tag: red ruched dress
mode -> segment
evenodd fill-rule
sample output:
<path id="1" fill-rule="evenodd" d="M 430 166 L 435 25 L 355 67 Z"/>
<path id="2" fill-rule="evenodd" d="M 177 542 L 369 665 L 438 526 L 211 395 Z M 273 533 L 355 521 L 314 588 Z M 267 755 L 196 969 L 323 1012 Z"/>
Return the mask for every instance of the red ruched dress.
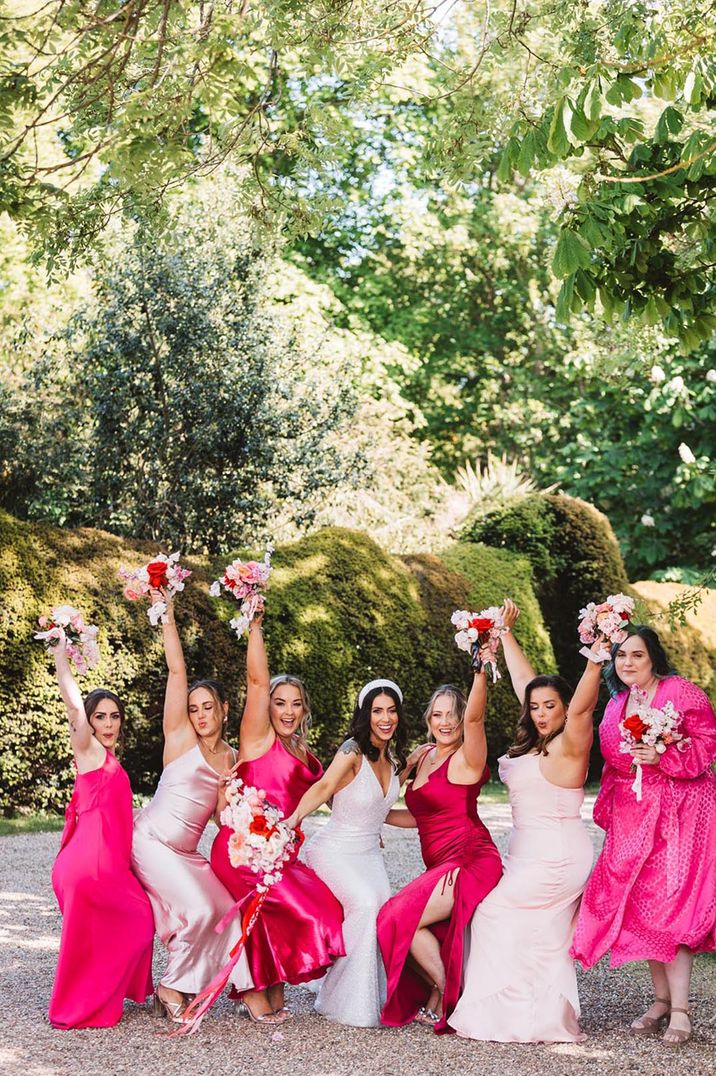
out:
<path id="1" fill-rule="evenodd" d="M 412 1021 L 430 995 L 429 985 L 407 963 L 410 945 L 427 902 L 440 882 L 454 888 L 454 903 L 451 918 L 430 928 L 441 943 L 441 953 L 446 975 L 442 1019 L 434 1026 L 437 1033 L 454 1031 L 445 1023 L 457 1003 L 461 988 L 463 965 L 463 935 L 478 905 L 497 884 L 502 874 L 501 858 L 489 832 L 477 813 L 479 791 L 489 778 L 487 766 L 479 781 L 468 785 L 453 784 L 448 778 L 450 755 L 417 791 L 411 786 L 406 790 L 405 803 L 416 819 L 426 871 L 386 902 L 378 916 L 378 938 L 387 974 L 387 999 L 381 1015 L 382 1024 L 389 1026 L 402 1026 Z"/>
<path id="2" fill-rule="evenodd" d="M 312 870 L 296 860 L 284 867 L 282 880 L 270 887 L 256 923 L 246 942 L 246 951 L 255 990 L 262 990 L 281 982 L 297 984 L 320 978 L 337 958 L 345 955 L 342 933 L 343 908 L 334 895 Z M 322 774 L 321 762 L 309 753 L 307 765 L 289 752 L 276 737 L 272 746 L 262 757 L 240 763 L 237 774 L 247 785 L 265 790 L 268 800 L 280 808 L 286 818 L 292 813 L 305 792 Z M 222 826 L 211 848 L 211 863 L 213 870 L 237 902 L 243 902 L 256 888 L 257 876 L 247 867 L 232 867 L 229 860 L 228 841 L 232 831 L 227 826 Z"/>

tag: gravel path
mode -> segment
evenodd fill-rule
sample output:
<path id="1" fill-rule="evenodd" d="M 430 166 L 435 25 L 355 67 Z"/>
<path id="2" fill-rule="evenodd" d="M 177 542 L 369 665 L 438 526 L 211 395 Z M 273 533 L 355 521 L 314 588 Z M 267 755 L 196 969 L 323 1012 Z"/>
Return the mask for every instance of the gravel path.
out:
<path id="1" fill-rule="evenodd" d="M 644 1008 L 648 995 L 645 968 L 631 965 L 612 972 L 603 964 L 579 976 L 584 1028 L 589 1037 L 585 1044 L 530 1045 L 484 1044 L 448 1037 L 437 1038 L 428 1028 L 413 1026 L 403 1029 L 352 1029 L 327 1021 L 311 1012 L 312 995 L 305 988 L 289 988 L 287 999 L 301 1017 L 279 1029 L 255 1027 L 235 1014 L 233 1006 L 223 997 L 193 1038 L 168 1041 L 157 1032 L 163 1023 L 153 1021 L 144 1008 L 127 1003 L 122 1023 L 115 1028 L 64 1032 L 52 1029 L 45 1018 L 60 935 L 60 919 L 50 884 L 50 866 L 59 844 L 59 833 L 0 837 L 0 1072 L 25 1076 L 150 1076 L 214 1076 L 218 1073 L 246 1076 L 447 1076 L 526 1074 L 577 1076 L 596 1074 L 714 1073 L 716 1065 L 716 957 L 697 958 L 692 993 L 697 1035 L 685 1049 L 669 1050 L 656 1041 L 627 1035 L 625 1025 Z M 392 884 L 396 889 L 420 871 L 420 860 L 415 833 L 386 829 L 386 857 Z M 481 813 L 502 850 L 509 827 L 509 807 L 502 804 L 485 804 Z M 155 973 L 164 966 L 160 948 L 155 952 Z M 596 846 L 599 836 L 592 826 Z"/>

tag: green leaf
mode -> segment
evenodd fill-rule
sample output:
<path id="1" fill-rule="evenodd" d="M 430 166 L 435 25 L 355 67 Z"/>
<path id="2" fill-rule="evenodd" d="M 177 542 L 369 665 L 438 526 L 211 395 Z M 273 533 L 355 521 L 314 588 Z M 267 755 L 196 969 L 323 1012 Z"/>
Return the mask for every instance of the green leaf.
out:
<path id="1" fill-rule="evenodd" d="M 673 106 L 669 105 L 663 111 L 657 123 L 655 131 L 655 138 L 657 142 L 662 143 L 668 140 L 670 134 L 678 134 L 682 127 L 684 122 L 683 114 Z"/>
<path id="2" fill-rule="evenodd" d="M 550 125 L 547 143 L 548 150 L 558 158 L 563 158 L 569 153 L 570 143 L 565 130 L 563 118 L 563 112 L 564 98 L 556 104 Z"/>
<path id="3" fill-rule="evenodd" d="M 703 79 L 701 73 L 698 69 L 693 69 L 687 76 L 684 85 L 684 96 L 688 103 L 693 107 L 698 106 L 701 100 L 703 85 Z"/>
<path id="4" fill-rule="evenodd" d="M 588 268 L 591 262 L 589 246 L 579 234 L 570 228 L 562 228 L 552 261 L 552 269 L 556 277 L 561 279 L 571 275 L 581 268 Z"/>
<path id="5" fill-rule="evenodd" d="M 525 136 L 522 141 L 516 160 L 516 165 L 517 171 L 526 178 L 534 164 L 536 155 L 536 141 L 534 132 L 530 131 Z"/>

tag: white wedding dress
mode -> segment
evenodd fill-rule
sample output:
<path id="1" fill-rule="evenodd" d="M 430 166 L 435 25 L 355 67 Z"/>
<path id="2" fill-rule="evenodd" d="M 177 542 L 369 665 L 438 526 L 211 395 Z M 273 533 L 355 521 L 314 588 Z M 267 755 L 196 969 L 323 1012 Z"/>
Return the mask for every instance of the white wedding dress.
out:
<path id="1" fill-rule="evenodd" d="M 347 786 L 335 794 L 330 818 L 323 828 L 310 839 L 305 848 L 306 862 L 332 891 L 344 907 L 343 933 L 346 955 L 338 959 L 321 981 L 315 1005 L 317 1011 L 328 1018 L 344 1024 L 360 1027 L 380 1026 L 380 1013 L 386 996 L 386 977 L 376 937 L 376 920 L 380 907 L 392 895 L 380 846 L 381 829 L 388 812 L 398 797 L 400 787 L 397 775 L 393 775 L 386 796 L 367 758 L 363 756 L 358 774 Z"/>

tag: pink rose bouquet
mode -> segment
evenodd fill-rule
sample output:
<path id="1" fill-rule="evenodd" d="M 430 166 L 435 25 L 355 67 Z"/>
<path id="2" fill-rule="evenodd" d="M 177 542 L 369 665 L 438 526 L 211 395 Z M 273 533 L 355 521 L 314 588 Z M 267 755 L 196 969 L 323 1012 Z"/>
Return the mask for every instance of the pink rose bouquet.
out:
<path id="1" fill-rule="evenodd" d="M 43 630 L 34 635 L 35 639 L 44 642 L 48 650 L 57 646 L 61 641 L 65 639 L 65 649 L 68 657 L 76 667 L 78 674 L 83 675 L 98 664 L 100 655 L 97 641 L 98 627 L 86 624 L 80 612 L 70 605 L 62 605 L 53 608 L 50 616 L 41 616 L 38 621 L 39 625 Z"/>
<path id="2" fill-rule="evenodd" d="M 256 615 L 265 609 L 265 598 L 264 591 L 268 583 L 271 571 L 271 556 L 274 546 L 268 545 L 263 562 L 252 561 L 244 562 L 239 559 L 235 560 L 225 568 L 223 579 L 214 581 L 210 588 L 210 594 L 216 597 L 220 596 L 222 588 L 232 595 L 240 604 L 240 616 L 232 619 L 229 624 L 239 638 L 248 631 L 251 622 Z"/>
<path id="3" fill-rule="evenodd" d="M 631 753 L 636 745 L 643 744 L 653 746 L 659 754 L 663 754 L 668 746 L 674 744 L 681 751 L 691 742 L 683 734 L 681 727 L 681 716 L 671 701 L 667 701 L 662 709 L 654 708 L 649 705 L 646 693 L 635 685 L 631 687 L 630 695 L 634 710 L 620 722 L 621 740 L 619 749 L 621 753 Z M 637 801 L 642 800 L 642 766 L 635 762 L 636 776 L 632 789 L 635 793 Z"/>
<path id="4" fill-rule="evenodd" d="M 605 601 L 599 604 L 590 601 L 580 612 L 578 630 L 580 640 L 584 645 L 580 653 L 591 660 L 608 661 L 611 656 L 606 649 L 602 649 L 595 655 L 589 646 L 602 637 L 611 645 L 623 642 L 629 634 L 629 623 L 634 610 L 634 599 L 620 593 L 608 597 Z"/>
<path id="5" fill-rule="evenodd" d="M 502 619 L 501 610 L 497 607 L 490 607 L 478 613 L 463 610 L 454 612 L 450 621 L 458 630 L 455 636 L 455 641 L 458 648 L 472 654 L 474 668 L 480 667 L 480 651 L 486 648 L 490 655 L 485 661 L 492 667 L 493 684 L 500 678 L 497 662 L 497 654 L 502 636 L 509 630 Z"/>
<path id="6" fill-rule="evenodd" d="M 140 568 L 131 571 L 121 566 L 118 575 L 125 582 L 124 595 L 129 601 L 136 601 L 149 594 L 151 590 L 163 590 L 170 599 L 185 588 L 185 580 L 193 573 L 181 567 L 178 562 L 181 554 L 177 552 L 170 555 L 159 554 L 156 558 Z M 167 604 L 163 599 L 152 604 L 147 612 L 150 622 L 153 626 L 167 622 Z"/>

